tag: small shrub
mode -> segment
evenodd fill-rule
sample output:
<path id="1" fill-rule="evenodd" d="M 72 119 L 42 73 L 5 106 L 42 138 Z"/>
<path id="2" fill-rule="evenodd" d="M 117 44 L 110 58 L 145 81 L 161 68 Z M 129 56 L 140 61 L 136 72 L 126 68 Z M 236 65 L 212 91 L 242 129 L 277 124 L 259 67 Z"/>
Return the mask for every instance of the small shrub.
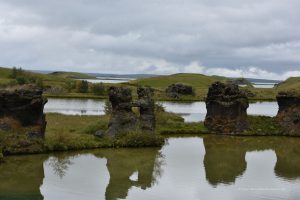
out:
<path id="1" fill-rule="evenodd" d="M 96 95 L 105 95 L 105 85 L 104 87 L 103 83 L 95 83 L 91 85 L 91 92 Z"/>
<path id="2" fill-rule="evenodd" d="M 27 82 L 26 78 L 21 76 L 22 77 L 18 77 L 16 78 L 17 84 L 22 85 L 26 84 Z"/>
<path id="3" fill-rule="evenodd" d="M 154 134 L 148 133 L 134 132 L 130 132 L 132 133 L 123 134 L 117 137 L 113 142 L 115 147 L 159 147 L 163 145 L 164 143 L 164 138 L 160 136 Z"/>
<path id="4" fill-rule="evenodd" d="M 76 84 L 76 88 L 77 92 L 82 93 L 87 93 L 88 91 L 89 85 L 87 81 L 83 80 L 81 81 L 77 81 Z"/>

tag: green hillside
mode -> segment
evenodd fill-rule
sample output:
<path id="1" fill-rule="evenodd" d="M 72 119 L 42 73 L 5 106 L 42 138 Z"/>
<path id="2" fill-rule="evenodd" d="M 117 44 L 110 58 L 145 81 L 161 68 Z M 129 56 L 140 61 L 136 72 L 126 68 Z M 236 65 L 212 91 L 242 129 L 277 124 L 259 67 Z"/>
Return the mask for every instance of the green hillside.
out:
<path id="1" fill-rule="evenodd" d="M 282 91 L 295 90 L 300 92 L 300 77 L 293 77 L 289 78 L 285 81 L 284 81 L 279 84 L 278 83 L 277 89 L 278 91 Z"/>
<path id="2" fill-rule="evenodd" d="M 190 85 L 196 88 L 206 88 L 214 82 L 217 81 L 224 81 L 228 80 L 227 78 L 218 76 L 208 76 L 200 74 L 184 73 L 178 73 L 180 74 L 167 75 L 141 79 L 135 80 L 130 82 L 130 83 L 144 86 L 150 86 L 159 89 L 164 89 L 170 85 L 174 83 L 181 83 L 185 84 Z"/>
<path id="3" fill-rule="evenodd" d="M 96 77 L 94 76 L 82 73 L 74 72 L 67 72 L 59 71 L 57 72 L 53 72 L 48 75 L 59 77 L 62 78 L 80 79 L 96 79 Z"/>
<path id="4" fill-rule="evenodd" d="M 156 89 L 157 91 L 157 96 L 155 96 L 159 99 L 167 99 L 167 98 L 164 93 L 165 89 L 170 85 L 176 83 L 180 83 L 192 86 L 194 90 L 195 94 L 195 96 L 188 96 L 184 97 L 184 96 L 180 99 L 185 100 L 198 100 L 203 99 L 206 95 L 208 89 L 211 84 L 216 81 L 220 81 L 224 82 L 228 80 L 227 78 L 219 76 L 208 76 L 200 74 L 184 73 L 178 73 L 180 74 L 167 75 L 147 78 L 135 80 L 128 82 L 132 85 L 137 86 L 150 86 Z"/>

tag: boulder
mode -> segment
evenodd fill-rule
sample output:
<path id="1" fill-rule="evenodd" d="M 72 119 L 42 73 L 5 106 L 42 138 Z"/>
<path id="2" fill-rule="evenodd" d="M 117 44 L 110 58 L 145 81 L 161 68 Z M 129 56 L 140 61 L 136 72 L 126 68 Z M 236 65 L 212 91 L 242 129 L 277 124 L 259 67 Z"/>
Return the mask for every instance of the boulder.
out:
<path id="1" fill-rule="evenodd" d="M 290 134 L 296 133 L 296 132 L 300 133 L 300 94 L 299 94 L 295 92 L 280 92 L 277 96 L 276 98 L 278 103 L 279 109 L 276 118 L 277 123 L 281 125 L 283 128 L 285 133 Z"/>
<path id="2" fill-rule="evenodd" d="M 101 130 L 99 130 L 95 132 L 94 136 L 99 138 L 103 138 L 105 134 L 105 132 Z"/>
<path id="3" fill-rule="evenodd" d="M 192 86 L 186 85 L 179 83 L 175 83 L 177 84 L 173 84 L 169 85 L 167 89 L 166 90 L 167 97 L 168 96 L 172 98 L 178 98 L 182 95 L 194 95 L 193 89 Z"/>
<path id="4" fill-rule="evenodd" d="M 4 155 L 10 154 L 29 153 L 39 153 L 44 151 L 44 139 L 46 124 L 45 116 L 43 112 L 44 106 L 47 101 L 47 99 L 42 96 L 42 90 L 33 85 L 24 85 L 19 87 L 9 88 L 4 90 L 0 90 L 0 147 Z"/>
<path id="5" fill-rule="evenodd" d="M 106 134 L 109 137 L 114 137 L 118 134 L 120 133 L 124 133 L 134 131 L 136 130 L 137 122 L 137 118 L 135 114 L 133 113 L 132 108 L 132 93 L 130 89 L 129 88 L 117 87 L 113 86 L 108 89 L 109 100 L 111 104 L 112 108 L 112 111 L 111 116 Z"/>
<path id="6" fill-rule="evenodd" d="M 140 122 L 139 120 L 140 125 L 140 129 L 143 131 L 150 132 L 154 132 L 155 130 L 155 125 L 156 121 L 155 114 L 155 104 L 153 99 L 154 91 L 152 88 L 148 87 L 139 87 L 137 90 L 138 97 L 138 101 L 135 104 L 135 106 L 139 107 L 140 115 Z"/>
<path id="7" fill-rule="evenodd" d="M 243 131 L 248 127 L 247 116 L 247 109 L 249 105 L 247 96 L 244 92 L 240 91 L 238 85 L 234 84 L 226 84 L 219 82 L 214 82 L 209 89 L 206 100 L 206 104 L 207 112 L 204 124 L 211 132 L 223 134 L 235 134 Z"/>
<path id="8" fill-rule="evenodd" d="M 38 136 L 44 137 L 44 135 L 46 124 L 45 116 L 43 112 L 47 99 L 42 96 L 43 91 L 33 85 L 25 85 L 15 88 L 11 88 L 3 90 L 0 90 L 0 123 L 2 128 L 7 130 L 11 129 L 13 124 L 19 123 L 23 127 L 34 126 L 38 126 L 40 129 Z"/>

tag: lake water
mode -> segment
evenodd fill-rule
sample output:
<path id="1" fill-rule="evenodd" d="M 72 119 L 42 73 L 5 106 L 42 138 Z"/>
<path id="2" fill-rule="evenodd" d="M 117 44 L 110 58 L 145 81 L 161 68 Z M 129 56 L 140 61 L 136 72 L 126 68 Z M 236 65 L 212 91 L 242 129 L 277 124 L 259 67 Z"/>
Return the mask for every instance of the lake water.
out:
<path id="1" fill-rule="evenodd" d="M 106 77 L 97 77 L 97 79 L 77 79 L 80 80 L 85 80 L 91 83 L 122 83 L 127 82 L 132 80 L 136 80 L 132 78 L 122 78 Z"/>
<path id="2" fill-rule="evenodd" d="M 119 199 L 138 200 L 200 200 L 263 200 L 267 199 L 278 200 L 295 200 L 300 199 L 300 138 L 274 137 L 244 137 L 212 136 L 203 137 L 169 138 L 167 143 L 162 148 L 120 149 L 104 149 L 76 152 L 59 153 L 47 155 L 37 155 L 15 156 L 6 157 L 6 162 L 0 165 L 0 200 L 20 199 L 31 200 L 39 199 L 52 200 L 113 200 Z"/>
<path id="3" fill-rule="evenodd" d="M 104 110 L 105 100 L 78 99 L 59 99 L 49 98 L 48 102 L 45 106 L 45 113 L 53 112 L 71 115 L 104 115 Z M 172 112 L 176 113 L 180 115 L 184 118 L 186 122 L 193 122 L 202 121 L 205 119 L 206 111 L 206 107 L 204 102 L 190 102 L 186 103 L 178 102 L 159 102 L 165 107 L 166 111 Z M 248 110 L 247 109 L 248 114 L 255 115 L 259 115 L 274 116 L 277 114 L 278 108 L 277 102 L 257 102 L 255 103 L 250 103 Z"/>
<path id="4" fill-rule="evenodd" d="M 261 83 L 256 82 L 252 83 L 253 85 L 253 87 L 258 88 L 273 88 L 274 87 L 276 83 Z"/>

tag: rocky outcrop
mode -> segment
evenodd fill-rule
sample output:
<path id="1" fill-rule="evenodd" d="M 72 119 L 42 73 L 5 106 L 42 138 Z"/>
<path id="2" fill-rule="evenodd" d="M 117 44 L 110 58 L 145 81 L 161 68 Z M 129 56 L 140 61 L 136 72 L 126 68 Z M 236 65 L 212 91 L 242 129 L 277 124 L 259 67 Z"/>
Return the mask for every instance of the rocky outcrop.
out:
<path id="1" fill-rule="evenodd" d="M 211 132 L 222 134 L 233 134 L 241 132 L 248 127 L 247 118 L 247 109 L 249 105 L 247 97 L 243 92 L 239 90 L 238 86 L 234 84 L 226 84 L 219 82 L 214 82 L 209 89 L 206 100 L 206 104 L 207 112 L 204 124 Z"/>
<path id="2" fill-rule="evenodd" d="M 156 124 L 155 115 L 155 104 L 153 98 L 154 91 L 152 88 L 148 87 L 139 87 L 137 90 L 138 97 L 138 101 L 135 104 L 135 106 L 139 107 L 140 115 L 140 122 L 139 120 L 140 125 L 140 129 L 143 131 L 150 132 L 154 132 L 155 128 L 155 122 Z"/>
<path id="3" fill-rule="evenodd" d="M 4 155 L 10 154 L 29 153 L 36 153 L 44 151 L 44 139 L 46 124 L 45 116 L 43 112 L 44 106 L 47 101 L 47 99 L 42 96 L 42 90 L 38 88 L 33 85 L 26 85 L 18 87 L 11 88 L 4 90 L 0 90 L 0 149 L 2 149 Z"/>
<path id="4" fill-rule="evenodd" d="M 46 124 L 45 116 L 43 112 L 44 106 L 48 100 L 42 96 L 42 90 L 32 85 L 26 85 L 16 88 L 12 88 L 4 90 L 0 90 L 0 121 L 2 130 L 10 130 L 15 125 L 19 125 L 23 127 L 34 126 L 40 127 L 38 133 L 30 133 L 33 135 L 40 137 L 44 137 L 45 130 Z"/>
<path id="5" fill-rule="evenodd" d="M 284 130 L 285 134 L 300 134 L 300 94 L 299 94 L 295 92 L 281 92 L 276 96 L 279 108 L 276 118 L 276 122 L 281 125 Z"/>
<path id="6" fill-rule="evenodd" d="M 130 89 L 129 88 L 115 87 L 113 86 L 108 89 L 109 100 L 111 101 L 112 111 L 111 116 L 106 134 L 109 137 L 113 137 L 117 135 L 119 133 L 123 133 L 130 132 L 136 130 L 137 122 L 137 118 L 135 114 L 133 113 L 132 108 L 132 93 Z"/>
<path id="7" fill-rule="evenodd" d="M 175 84 L 173 84 L 169 85 L 167 89 L 166 90 L 167 97 L 168 96 L 172 98 L 178 98 L 182 95 L 194 95 L 193 89 L 192 86 L 186 85 L 179 83 Z"/>

